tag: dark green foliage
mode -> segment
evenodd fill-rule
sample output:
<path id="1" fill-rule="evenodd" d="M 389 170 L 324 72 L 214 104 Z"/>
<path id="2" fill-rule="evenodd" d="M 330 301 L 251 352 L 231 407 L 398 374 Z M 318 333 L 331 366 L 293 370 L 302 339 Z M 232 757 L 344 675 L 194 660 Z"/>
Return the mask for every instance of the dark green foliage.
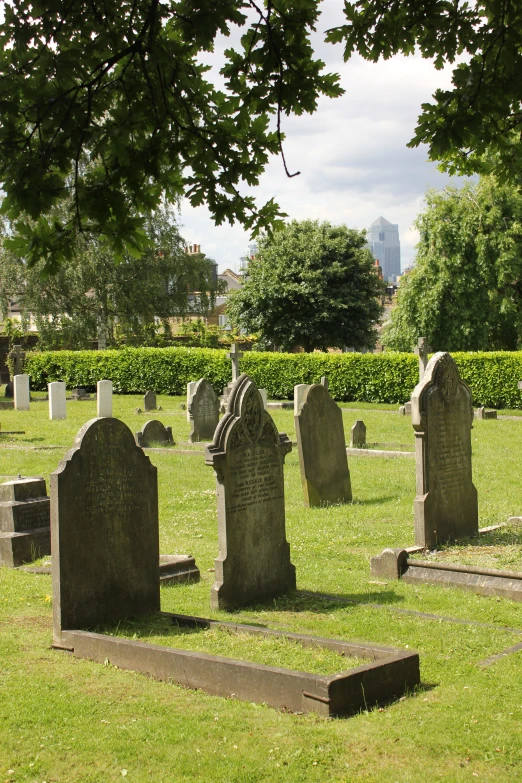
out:
<path id="1" fill-rule="evenodd" d="M 377 334 L 375 328 L 382 313 L 380 298 L 384 288 L 373 267 L 373 258 L 369 250 L 364 248 L 366 240 L 364 232 L 333 225 L 327 222 L 294 220 L 271 236 L 260 238 L 258 254 L 249 262 L 248 273 L 243 287 L 231 296 L 227 309 L 228 318 L 249 332 L 259 334 L 262 343 L 284 350 L 291 350 L 300 346 L 307 351 L 348 346 L 358 349 L 375 346 Z"/>
<path id="2" fill-rule="evenodd" d="M 429 191 L 426 197 L 426 209 L 415 221 L 421 235 L 414 268 L 402 281 L 398 296 L 398 306 L 392 311 L 391 322 L 384 332 L 383 343 L 395 350 L 411 350 L 419 335 L 425 335 L 434 350 L 462 351 L 467 350 L 515 350 L 522 342 L 522 195 L 516 186 L 501 184 L 491 175 L 475 183 L 468 183 L 461 189 L 447 187 L 444 191 Z"/>

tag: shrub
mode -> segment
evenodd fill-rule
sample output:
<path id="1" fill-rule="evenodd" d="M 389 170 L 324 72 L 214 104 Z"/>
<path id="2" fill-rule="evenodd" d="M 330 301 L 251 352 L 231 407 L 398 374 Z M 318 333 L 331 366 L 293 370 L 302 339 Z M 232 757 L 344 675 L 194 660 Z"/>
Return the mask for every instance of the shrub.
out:
<path id="1" fill-rule="evenodd" d="M 24 371 L 31 375 L 31 388 L 43 390 L 50 381 L 64 380 L 68 387 L 81 386 L 93 391 L 99 379 L 112 379 L 115 391 L 122 393 L 143 393 L 147 390 L 169 395 L 185 395 L 187 382 L 206 377 L 219 394 L 231 378 L 231 366 L 224 350 L 197 348 L 128 348 L 124 350 L 39 352 L 28 353 Z M 409 398 L 418 379 L 418 358 L 410 353 L 357 354 L 300 353 L 296 354 L 245 352 L 240 370 L 249 374 L 259 388 L 265 388 L 270 399 L 292 399 L 294 385 L 301 383 L 318 383 L 323 375 L 328 376 L 330 390 L 334 398 L 340 401 L 403 403 Z M 522 395 L 516 384 L 522 377 L 522 352 L 493 352 L 489 353 L 453 353 L 463 379 L 470 385 L 475 405 L 513 408 L 522 407 Z"/>

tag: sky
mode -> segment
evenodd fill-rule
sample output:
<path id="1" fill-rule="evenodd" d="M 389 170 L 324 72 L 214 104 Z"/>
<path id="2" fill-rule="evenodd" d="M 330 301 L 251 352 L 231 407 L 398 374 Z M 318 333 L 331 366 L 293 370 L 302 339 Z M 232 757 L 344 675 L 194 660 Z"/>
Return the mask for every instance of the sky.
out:
<path id="1" fill-rule="evenodd" d="M 378 64 L 368 63 L 356 55 L 344 64 L 342 45 L 324 44 L 324 30 L 344 22 L 341 0 L 325 0 L 314 43 L 316 53 L 326 64 L 326 71 L 339 73 L 345 93 L 341 98 L 320 100 L 316 114 L 283 119 L 283 128 L 286 138 L 284 149 L 289 171 L 301 171 L 300 175 L 290 179 L 286 177 L 281 159 L 273 156 L 254 194 L 259 205 L 274 198 L 291 219 L 319 219 L 360 229 L 366 228 L 381 215 L 399 226 L 401 246 L 401 264 L 403 269 L 413 262 L 418 235 L 412 224 L 421 209 L 427 188 L 444 188 L 450 181 L 449 176 L 438 171 L 436 164 L 428 161 L 426 147 L 407 149 L 406 144 L 412 138 L 422 102 L 429 102 L 435 89 L 451 85 L 451 68 L 436 72 L 432 64 L 418 56 L 408 57 L 398 56 Z M 221 272 L 226 268 L 238 270 L 240 257 L 246 255 L 251 236 L 238 224 L 216 226 L 205 207 L 192 208 L 185 200 L 180 213 L 181 234 L 189 244 L 199 244 L 203 253 L 217 261 Z M 236 37 L 221 40 L 208 61 L 218 70 L 221 64 L 223 48 L 232 46 Z"/>

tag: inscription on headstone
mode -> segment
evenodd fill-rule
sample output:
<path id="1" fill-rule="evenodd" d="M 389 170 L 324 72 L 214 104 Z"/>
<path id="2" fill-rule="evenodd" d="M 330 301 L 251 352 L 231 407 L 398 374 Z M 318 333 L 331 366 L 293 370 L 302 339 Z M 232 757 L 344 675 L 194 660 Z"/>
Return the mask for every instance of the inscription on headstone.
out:
<path id="1" fill-rule="evenodd" d="M 412 396 L 412 423 L 415 430 L 416 444 L 416 469 L 417 493 L 414 505 L 416 545 L 431 548 L 458 538 L 478 535 L 478 514 L 477 493 L 472 481 L 471 431 L 473 416 L 472 397 L 469 387 L 460 377 L 457 366 L 448 352 L 438 352 L 429 360 L 422 382 L 417 385 Z"/>
<path id="2" fill-rule="evenodd" d="M 206 463 L 214 467 L 217 481 L 219 555 L 215 563 L 216 579 L 211 592 L 211 605 L 216 608 L 233 609 L 296 588 L 295 567 L 290 563 L 290 548 L 286 539 L 283 467 L 285 456 L 291 449 L 291 443 L 286 435 L 278 433 L 275 424 L 263 407 L 261 398 L 252 380 L 247 375 L 241 375 L 233 387 L 227 412 L 217 427 L 212 445 L 206 447 Z"/>
<path id="3" fill-rule="evenodd" d="M 294 416 L 305 506 L 318 506 L 351 501 L 352 496 L 342 415 L 342 411 L 332 398 L 324 384 L 315 384 L 308 387 L 304 392 L 302 403 L 299 413 Z"/>
<path id="4" fill-rule="evenodd" d="M 190 403 L 188 408 L 191 426 L 189 441 L 192 442 L 209 441 L 213 439 L 215 431 L 219 421 L 219 399 L 212 386 L 206 379 L 202 378 L 196 384 L 192 391 Z"/>
<path id="5" fill-rule="evenodd" d="M 99 625 L 160 611 L 157 471 L 143 451 L 136 446 L 132 432 L 122 421 L 112 418 L 98 418 L 90 421 L 78 432 L 74 445 L 51 476 L 51 527 L 53 562 L 53 608 L 55 641 L 60 642 L 61 630 L 94 628 Z"/>
<path id="6" fill-rule="evenodd" d="M 50 553 L 50 506 L 46 491 L 46 484 L 44 478 L 27 478 L 6 482 L 0 485 L 0 565 L 16 567 Z"/>

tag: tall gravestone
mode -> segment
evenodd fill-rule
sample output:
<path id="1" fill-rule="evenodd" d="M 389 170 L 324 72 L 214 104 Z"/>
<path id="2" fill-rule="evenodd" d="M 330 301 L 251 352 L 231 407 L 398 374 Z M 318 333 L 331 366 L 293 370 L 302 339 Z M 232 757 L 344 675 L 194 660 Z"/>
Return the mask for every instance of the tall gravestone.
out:
<path id="1" fill-rule="evenodd" d="M 206 379 L 202 378 L 196 384 L 192 391 L 190 402 L 188 408 L 191 427 L 189 438 L 190 442 L 210 441 L 214 438 L 214 433 L 219 422 L 219 410 L 220 404 L 219 399 L 212 386 Z"/>
<path id="2" fill-rule="evenodd" d="M 223 390 L 220 400 L 221 405 L 220 406 L 221 412 L 225 413 L 228 405 L 228 403 L 232 389 L 240 374 L 239 362 L 243 356 L 243 352 L 241 352 L 237 343 L 233 343 L 227 356 L 231 360 L 232 370 L 232 380 Z"/>
<path id="3" fill-rule="evenodd" d="M 155 411 L 157 407 L 157 402 L 156 395 L 150 390 L 145 393 L 143 400 L 144 408 L 144 412 Z"/>
<path id="4" fill-rule="evenodd" d="M 302 398 L 301 407 L 294 416 L 305 506 L 319 506 L 343 502 L 350 502 L 352 498 L 351 484 L 346 449 L 342 412 L 330 395 L 327 388 L 321 384 L 314 384 L 305 389 Z"/>
<path id="5" fill-rule="evenodd" d="M 8 358 L 12 360 L 13 364 L 13 377 L 23 373 L 23 365 L 26 355 L 19 344 L 13 346 L 12 350 L 8 353 Z M 5 397 L 12 398 L 14 394 L 14 387 L 13 382 L 9 378 L 5 391 Z"/>
<path id="6" fill-rule="evenodd" d="M 51 528 L 54 632 L 55 640 L 59 642 L 62 630 L 94 628 L 99 625 L 160 611 L 159 578 L 159 545 L 157 471 L 143 451 L 135 443 L 133 433 L 122 421 L 112 418 L 98 418 L 90 421 L 79 431 L 73 447 L 51 475 Z"/>
<path id="7" fill-rule="evenodd" d="M 458 538 L 478 535 L 478 512 L 477 493 L 472 481 L 471 431 L 473 418 L 472 396 L 469 387 L 460 377 L 456 364 L 448 352 L 440 352 L 433 355 L 427 365 L 423 379 L 414 390 L 412 397 L 412 423 L 415 431 L 416 445 L 416 481 L 417 487 L 414 508 L 416 545 L 431 548 Z"/>
<path id="8" fill-rule="evenodd" d="M 14 405 L 15 409 L 25 411 L 30 410 L 30 379 L 28 374 L 19 374 L 14 376 L 13 382 L 14 388 Z"/>
<path id="9" fill-rule="evenodd" d="M 112 417 L 113 401 L 113 385 L 111 380 L 100 380 L 97 384 L 97 417 Z"/>
<path id="10" fill-rule="evenodd" d="M 219 555 L 215 563 L 216 579 L 211 591 L 211 607 L 230 610 L 294 589 L 296 585 L 295 569 L 290 560 L 290 548 L 286 539 L 283 465 L 286 454 L 291 450 L 291 444 L 286 434 L 279 434 L 273 420 L 263 407 L 262 400 L 254 383 L 247 375 L 241 375 L 232 388 L 227 412 L 217 427 L 212 444 L 206 447 L 206 463 L 214 468 L 217 481 Z"/>
<path id="11" fill-rule="evenodd" d="M 49 408 L 49 416 L 50 420 L 58 420 L 66 418 L 66 384 L 63 382 L 52 382 L 48 384 Z"/>

